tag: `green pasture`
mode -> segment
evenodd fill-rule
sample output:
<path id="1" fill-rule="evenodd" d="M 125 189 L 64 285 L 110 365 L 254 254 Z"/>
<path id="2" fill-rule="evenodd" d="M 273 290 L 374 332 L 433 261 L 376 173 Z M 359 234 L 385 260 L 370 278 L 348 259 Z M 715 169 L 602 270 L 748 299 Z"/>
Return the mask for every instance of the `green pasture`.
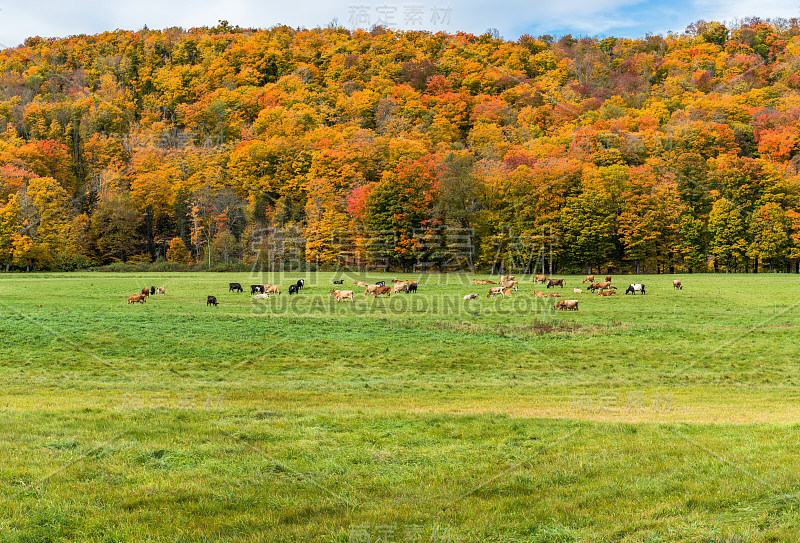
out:
<path id="1" fill-rule="evenodd" d="M 797 347 L 800 328 L 800 275 L 614 276 L 617 294 L 608 298 L 574 292 L 583 277 L 567 277 L 560 298 L 536 299 L 530 292 L 549 290 L 519 275 L 520 290 L 504 299 L 486 297 L 488 287 L 470 281 L 490 276 L 302 273 L 270 274 L 73 274 L 0 274 L 0 541 L 178 542 L 213 541 L 427 542 L 664 541 L 800 541 L 800 372 Z M 354 280 L 418 279 L 419 292 L 376 299 L 353 285 Z M 251 300 L 249 284 L 278 283 L 283 293 L 268 300 Z M 329 293 L 335 278 L 356 291 L 355 302 L 336 303 Z M 152 285 L 166 287 L 166 295 L 149 297 L 146 304 L 125 304 L 128 296 Z M 557 299 L 580 299 L 578 312 L 554 311 Z M 647 295 L 623 295 L 626 285 L 644 282 Z M 288 286 L 302 277 L 307 285 L 299 295 L 288 296 Z M 228 293 L 228 282 L 241 282 L 246 293 Z M 216 295 L 219 307 L 206 307 L 206 296 Z M 684 290 L 672 290 L 675 278 L 682 280 Z"/>

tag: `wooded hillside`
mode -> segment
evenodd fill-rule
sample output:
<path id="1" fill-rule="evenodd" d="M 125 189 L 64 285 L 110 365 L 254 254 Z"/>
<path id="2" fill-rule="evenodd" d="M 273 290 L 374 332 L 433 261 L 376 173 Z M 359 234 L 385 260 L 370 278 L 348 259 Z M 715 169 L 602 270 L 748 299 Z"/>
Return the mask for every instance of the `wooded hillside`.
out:
<path id="1" fill-rule="evenodd" d="M 545 257 L 558 270 L 573 271 L 600 266 L 635 271 L 796 270 L 800 257 L 800 32 L 796 21 L 750 19 L 730 29 L 714 22 L 693 24 L 684 33 L 636 40 L 524 36 L 513 42 L 486 35 L 329 29 L 241 29 L 222 22 L 215 28 L 120 31 L 61 39 L 29 38 L 22 47 L 0 51 L 0 264 L 6 269 L 72 269 L 115 262 L 192 261 L 272 267 L 289 258 L 320 267 L 386 265 L 394 268 L 530 270 Z"/>

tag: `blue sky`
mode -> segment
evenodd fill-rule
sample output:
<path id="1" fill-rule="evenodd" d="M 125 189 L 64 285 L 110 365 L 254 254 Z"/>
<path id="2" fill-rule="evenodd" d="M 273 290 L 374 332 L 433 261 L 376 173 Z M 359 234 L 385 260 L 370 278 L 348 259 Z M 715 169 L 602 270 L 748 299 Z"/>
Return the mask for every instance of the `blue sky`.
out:
<path id="1" fill-rule="evenodd" d="M 0 44 L 6 47 L 19 45 L 27 36 L 60 37 L 82 33 L 91 34 L 118 28 L 136 30 L 146 25 L 150 28 L 212 26 L 224 19 L 234 25 L 263 28 L 281 24 L 311 28 L 326 25 L 336 19 L 339 25 L 349 28 L 364 27 L 380 22 L 395 28 L 455 32 L 460 30 L 480 34 L 493 27 L 506 39 L 515 39 L 525 33 L 533 34 L 641 37 L 647 34 L 665 34 L 669 31 L 680 32 L 691 22 L 701 19 L 727 22 L 746 17 L 800 17 L 800 0 L 719 0 L 684 0 L 666 1 L 644 0 L 528 0 L 376 0 L 297 0 L 286 2 L 243 0 L 177 0 L 169 2 L 146 0 L 130 2 L 86 0 L 0 0 Z"/>

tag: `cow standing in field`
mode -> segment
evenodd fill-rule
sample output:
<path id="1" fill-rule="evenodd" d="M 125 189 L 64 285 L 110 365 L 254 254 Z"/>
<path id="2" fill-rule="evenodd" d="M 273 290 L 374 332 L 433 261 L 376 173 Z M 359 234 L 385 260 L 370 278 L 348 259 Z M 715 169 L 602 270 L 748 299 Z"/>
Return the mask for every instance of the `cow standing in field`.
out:
<path id="1" fill-rule="evenodd" d="M 156 287 L 151 285 L 149 294 L 151 295 L 155 295 L 156 291 Z"/>
<path id="2" fill-rule="evenodd" d="M 251 285 L 251 295 L 260 293 L 264 293 L 264 285 Z"/>
<path id="3" fill-rule="evenodd" d="M 683 290 L 682 289 L 682 285 L 680 280 L 674 280 L 673 283 L 673 289 Z"/>
<path id="4" fill-rule="evenodd" d="M 552 288 L 550 287 L 560 286 L 562 289 L 564 286 L 563 281 L 565 280 L 561 279 L 549 279 L 546 288 Z"/>
<path id="5" fill-rule="evenodd" d="M 136 303 L 140 303 L 144 304 L 146 300 L 146 296 L 142 294 L 136 294 L 129 296 L 127 300 L 127 304 Z"/>
<path id="6" fill-rule="evenodd" d="M 645 292 L 645 285 L 643 284 L 630 284 L 628 288 L 626 289 L 625 293 L 626 295 L 630 293 L 635 295 L 636 292 L 641 292 L 644 296 Z"/>
<path id="7" fill-rule="evenodd" d="M 612 276 L 611 275 L 607 275 L 605 278 L 605 282 L 611 282 L 612 278 Z"/>
<path id="8" fill-rule="evenodd" d="M 501 276 L 500 278 L 500 282 L 501 284 L 506 281 L 513 281 L 515 280 L 515 276 Z"/>
<path id="9" fill-rule="evenodd" d="M 156 294 L 165 295 L 165 287 L 156 287 Z"/>
<path id="10" fill-rule="evenodd" d="M 263 285 L 264 287 L 264 293 L 272 294 L 273 293 L 280 295 L 282 293 L 281 292 L 278 286 L 272 285 Z"/>
<path id="11" fill-rule="evenodd" d="M 545 275 L 535 275 L 534 278 L 534 283 L 540 283 L 538 282 L 545 283 L 549 280 L 548 279 Z"/>
<path id="12" fill-rule="evenodd" d="M 353 298 L 354 292 L 351 290 L 339 290 L 331 289 L 330 293 L 333 294 L 338 303 L 349 298 L 351 302 L 354 302 L 354 296 Z"/>
<path id="13" fill-rule="evenodd" d="M 240 283 L 229 283 L 229 292 L 235 291 L 239 292 L 243 292 L 243 289 Z"/>
<path id="14" fill-rule="evenodd" d="M 211 295 L 208 295 L 207 300 L 207 306 L 211 305 L 215 305 L 213 306 L 218 307 L 218 303 L 216 297 Z"/>
<path id="15" fill-rule="evenodd" d="M 298 294 L 300 289 L 304 288 L 304 279 L 299 279 L 296 283 L 297 290 Z"/>
<path id="16" fill-rule="evenodd" d="M 491 287 L 488 292 L 487 297 L 488 298 L 498 295 L 502 295 L 500 296 L 504 298 L 505 296 L 505 288 L 501 286 L 497 287 Z"/>
<path id="17" fill-rule="evenodd" d="M 581 282 L 584 283 L 589 282 L 590 284 L 595 282 L 595 275 L 587 275 L 583 281 Z"/>
<path id="18" fill-rule="evenodd" d="M 150 289 L 148 288 L 143 288 L 141 291 L 141 295 L 145 296 L 145 297 L 149 295 L 150 293 Z"/>
<path id="19" fill-rule="evenodd" d="M 295 294 L 299 294 L 299 287 L 295 284 L 291 285 L 290 284 L 288 291 L 289 295 Z"/>
<path id="20" fill-rule="evenodd" d="M 407 285 L 407 292 L 410 293 L 415 293 L 417 292 L 418 284 L 417 282 L 408 282 Z"/>
<path id="21" fill-rule="evenodd" d="M 384 285 L 382 286 L 376 285 L 376 287 L 374 291 L 373 292 L 375 298 L 385 293 L 388 298 L 391 294 L 392 290 L 392 288 Z"/>
<path id="22" fill-rule="evenodd" d="M 502 282 L 501 285 L 507 289 L 510 289 L 516 291 L 518 290 L 518 286 L 517 281 L 513 280 L 507 280 Z"/>
<path id="23" fill-rule="evenodd" d="M 578 311 L 578 307 L 579 301 L 577 300 L 561 300 L 556 303 L 555 308 L 557 310 L 571 310 Z"/>

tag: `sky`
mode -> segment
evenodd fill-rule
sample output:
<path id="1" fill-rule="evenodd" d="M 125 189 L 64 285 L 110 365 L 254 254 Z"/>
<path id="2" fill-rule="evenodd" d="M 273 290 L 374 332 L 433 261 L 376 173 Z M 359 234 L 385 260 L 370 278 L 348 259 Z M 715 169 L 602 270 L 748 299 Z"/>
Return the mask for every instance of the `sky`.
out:
<path id="1" fill-rule="evenodd" d="M 78 34 L 93 34 L 117 29 L 138 30 L 145 26 L 151 28 L 214 26 L 221 20 L 243 27 L 266 28 L 281 24 L 304 28 L 325 27 L 333 22 L 345 28 L 366 28 L 381 23 L 393 29 L 454 32 L 463 31 L 479 34 L 495 28 L 504 39 L 516 40 L 521 34 L 562 36 L 568 34 L 575 36 L 641 38 L 648 34 L 680 33 L 691 23 L 700 19 L 728 22 L 747 17 L 776 18 L 800 17 L 800 0 L 568 0 L 293 0 L 278 2 L 271 0 L 175 0 L 167 2 L 155 0 L 139 0 L 123 3 L 116 0 L 0 0 L 0 48 L 17 46 L 30 36 L 61 37 Z"/>

